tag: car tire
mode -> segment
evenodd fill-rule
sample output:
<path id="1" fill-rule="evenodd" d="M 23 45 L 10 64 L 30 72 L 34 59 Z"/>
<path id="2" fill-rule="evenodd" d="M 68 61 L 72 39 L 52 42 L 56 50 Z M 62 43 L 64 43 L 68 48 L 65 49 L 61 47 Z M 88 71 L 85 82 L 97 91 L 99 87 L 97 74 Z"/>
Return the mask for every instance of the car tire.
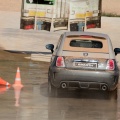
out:
<path id="1" fill-rule="evenodd" d="M 108 92 L 108 96 L 110 100 L 117 100 L 117 89 L 116 89 L 112 91 L 110 91 Z"/>
<path id="2" fill-rule="evenodd" d="M 48 82 L 48 93 L 49 97 L 57 97 L 58 95 L 58 89 L 53 86 L 49 80 Z"/>

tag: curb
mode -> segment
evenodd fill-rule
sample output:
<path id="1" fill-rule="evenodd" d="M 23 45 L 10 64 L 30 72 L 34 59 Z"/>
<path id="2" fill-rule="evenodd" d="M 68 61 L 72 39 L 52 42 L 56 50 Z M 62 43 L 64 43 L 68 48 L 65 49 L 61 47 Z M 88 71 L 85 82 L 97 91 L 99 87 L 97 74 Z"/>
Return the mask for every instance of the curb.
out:
<path id="1" fill-rule="evenodd" d="M 31 60 L 37 61 L 50 62 L 50 61 L 52 55 L 40 54 L 31 54 Z"/>

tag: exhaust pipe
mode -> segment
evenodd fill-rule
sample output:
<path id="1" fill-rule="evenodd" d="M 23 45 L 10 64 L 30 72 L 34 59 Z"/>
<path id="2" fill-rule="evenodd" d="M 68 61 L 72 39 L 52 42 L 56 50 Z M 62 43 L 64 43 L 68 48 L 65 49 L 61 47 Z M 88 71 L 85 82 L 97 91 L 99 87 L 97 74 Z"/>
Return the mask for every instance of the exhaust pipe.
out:
<path id="1" fill-rule="evenodd" d="M 66 83 L 62 83 L 61 86 L 62 88 L 66 88 L 67 86 L 67 84 Z"/>
<path id="2" fill-rule="evenodd" d="M 107 85 L 102 85 L 101 88 L 104 92 L 105 91 L 108 89 Z"/>

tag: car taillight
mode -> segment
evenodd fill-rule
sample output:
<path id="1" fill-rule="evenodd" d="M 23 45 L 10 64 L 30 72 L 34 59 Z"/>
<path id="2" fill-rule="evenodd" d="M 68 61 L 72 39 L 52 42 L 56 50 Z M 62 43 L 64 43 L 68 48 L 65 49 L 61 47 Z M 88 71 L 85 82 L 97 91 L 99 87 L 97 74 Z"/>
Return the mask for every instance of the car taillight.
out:
<path id="1" fill-rule="evenodd" d="M 64 58 L 62 57 L 57 57 L 56 64 L 57 67 L 65 67 Z"/>
<path id="2" fill-rule="evenodd" d="M 114 60 L 111 59 L 107 61 L 107 69 L 110 70 L 114 70 L 115 66 L 114 64 Z"/>

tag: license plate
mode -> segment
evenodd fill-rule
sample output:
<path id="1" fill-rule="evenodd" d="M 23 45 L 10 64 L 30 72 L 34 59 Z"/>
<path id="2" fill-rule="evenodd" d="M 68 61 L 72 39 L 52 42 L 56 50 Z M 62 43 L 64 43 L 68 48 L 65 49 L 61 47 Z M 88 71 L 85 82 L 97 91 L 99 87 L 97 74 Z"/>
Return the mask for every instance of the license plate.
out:
<path id="1" fill-rule="evenodd" d="M 74 64 L 73 65 L 77 67 L 86 68 L 97 68 L 97 63 L 93 63 L 85 62 L 74 62 Z"/>

